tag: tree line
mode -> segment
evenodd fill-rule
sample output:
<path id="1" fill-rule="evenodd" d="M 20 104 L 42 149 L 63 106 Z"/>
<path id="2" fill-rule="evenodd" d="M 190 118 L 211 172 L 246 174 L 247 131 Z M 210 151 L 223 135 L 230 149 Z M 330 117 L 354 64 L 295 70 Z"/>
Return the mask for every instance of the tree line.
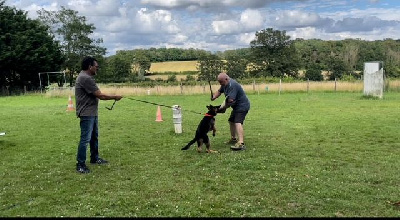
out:
<path id="1" fill-rule="evenodd" d="M 63 7 L 58 11 L 47 11 L 43 9 L 38 11 L 39 19 L 29 19 L 26 12 L 5 5 L 3 0 L 0 4 L 0 88 L 19 88 L 24 87 L 30 90 L 38 89 L 40 80 L 38 76 L 38 72 L 66 71 L 68 80 L 68 86 L 72 86 L 76 77 L 80 70 L 80 62 L 83 57 L 89 55 L 96 57 L 101 65 L 101 73 L 96 78 L 98 82 L 111 83 L 143 82 L 150 80 L 145 77 L 153 62 L 176 61 L 187 61 L 194 60 L 198 61 L 197 80 L 213 80 L 219 72 L 226 71 L 232 77 L 238 79 L 270 77 L 290 77 L 295 79 L 324 80 L 321 72 L 325 71 L 330 79 L 345 79 L 361 77 L 364 63 L 372 61 L 380 61 L 384 63 L 386 77 L 400 77 L 400 41 L 391 39 L 368 41 L 357 39 L 350 39 L 334 41 L 296 39 L 292 40 L 284 31 L 267 28 L 256 32 L 254 39 L 247 48 L 214 52 L 191 48 L 187 49 L 171 48 L 154 48 L 117 51 L 115 55 L 106 57 L 106 48 L 102 47 L 103 40 L 89 38 L 96 29 L 93 24 L 88 24 L 84 16 L 79 16 L 78 12 Z M 65 86 L 61 78 L 56 78 L 60 86 Z M 299 74 L 300 69 L 305 75 Z M 187 78 L 195 81 L 194 77 Z"/>

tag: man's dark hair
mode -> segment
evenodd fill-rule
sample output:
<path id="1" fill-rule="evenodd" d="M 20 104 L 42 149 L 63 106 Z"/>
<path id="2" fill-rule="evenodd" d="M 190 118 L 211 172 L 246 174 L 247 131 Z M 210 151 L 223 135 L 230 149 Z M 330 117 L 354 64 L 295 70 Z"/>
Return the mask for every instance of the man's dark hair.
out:
<path id="1" fill-rule="evenodd" d="M 81 70 L 85 70 L 84 71 L 88 70 L 90 65 L 92 66 L 94 65 L 94 61 L 98 62 L 97 61 L 94 57 L 86 56 L 88 57 L 85 57 L 82 61 L 81 66 Z"/>

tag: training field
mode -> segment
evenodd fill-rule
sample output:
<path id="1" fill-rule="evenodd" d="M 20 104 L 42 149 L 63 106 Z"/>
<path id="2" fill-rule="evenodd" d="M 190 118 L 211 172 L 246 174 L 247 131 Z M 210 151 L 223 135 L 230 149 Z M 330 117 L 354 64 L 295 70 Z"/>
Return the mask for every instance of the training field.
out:
<path id="1" fill-rule="evenodd" d="M 69 97 L 49 97 L 37 95 L 6 97 L 0 97 L 0 132 L 6 132 L 6 136 L 0 136 L 0 217 L 24 217 L 79 217 L 96 216 L 119 217 L 270 217 L 372 217 L 399 217 L 400 151 L 400 92 L 385 93 L 382 100 L 365 97 L 359 92 L 315 92 L 311 93 L 287 93 L 249 94 L 252 106 L 244 125 L 247 150 L 242 152 L 232 152 L 224 143 L 229 137 L 228 117 L 231 110 L 216 116 L 217 135 L 210 138 L 213 150 L 219 150 L 219 154 L 197 153 L 194 145 L 187 151 L 180 151 L 181 147 L 191 140 L 202 115 L 190 111 L 205 113 L 207 104 L 220 104 L 223 98 L 209 102 L 209 95 L 179 95 L 130 97 L 166 105 L 181 105 L 183 114 L 183 134 L 175 134 L 171 108 L 161 107 L 163 122 L 156 122 L 157 106 L 127 99 L 117 102 L 111 112 L 104 107 L 111 107 L 113 101 L 100 101 L 100 156 L 111 162 L 103 167 L 88 164 L 91 174 L 83 175 L 75 172 L 76 154 L 80 132 L 78 120 L 73 112 L 66 112 Z"/>

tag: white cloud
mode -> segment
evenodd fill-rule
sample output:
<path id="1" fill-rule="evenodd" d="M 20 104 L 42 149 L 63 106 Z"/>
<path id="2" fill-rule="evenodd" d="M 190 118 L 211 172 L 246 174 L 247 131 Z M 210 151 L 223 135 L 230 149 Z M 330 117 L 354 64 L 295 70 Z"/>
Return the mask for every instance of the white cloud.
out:
<path id="1" fill-rule="evenodd" d="M 265 20 L 265 19 L 258 10 L 247 9 L 241 14 L 240 21 L 241 26 L 243 31 L 248 31 L 248 30 L 252 31 L 257 30 L 263 28 Z"/>
<path id="2" fill-rule="evenodd" d="M 240 27 L 238 22 L 231 20 L 226 20 L 224 21 L 213 21 L 212 24 L 214 31 L 218 34 L 229 34 L 236 33 L 240 32 Z"/>
<path id="3" fill-rule="evenodd" d="M 253 33 L 244 33 L 239 35 L 239 41 L 241 45 L 250 45 L 250 42 L 255 39 L 255 32 L 251 32 Z"/>
<path id="4" fill-rule="evenodd" d="M 328 25 L 333 21 L 329 20 L 331 19 L 323 18 L 316 13 L 311 13 L 302 11 L 294 10 L 284 10 L 286 11 L 282 11 L 278 12 L 276 18 L 275 16 L 275 21 L 269 21 L 272 23 L 276 26 L 284 29 L 287 28 L 309 27 L 314 26 L 318 27 L 324 25 L 328 24 Z"/>
<path id="5" fill-rule="evenodd" d="M 264 18 L 258 10 L 248 9 L 241 13 L 239 19 L 238 17 L 237 21 L 232 19 L 230 20 L 223 20 L 213 21 L 212 24 L 213 29 L 216 34 L 239 34 L 243 32 L 246 32 L 258 30 L 264 27 Z M 228 15 L 224 15 L 223 17 L 227 16 Z"/>
<path id="6" fill-rule="evenodd" d="M 123 32 L 132 28 L 131 26 L 132 22 L 129 18 L 113 18 L 109 20 L 103 25 L 105 31 L 113 33 Z"/>
<path id="7" fill-rule="evenodd" d="M 171 14 L 169 11 L 163 10 L 149 11 L 145 8 L 141 8 L 137 13 L 135 18 L 136 24 L 139 30 L 138 31 L 142 33 L 155 33 L 162 34 L 162 32 L 166 32 L 171 34 L 173 33 L 177 33 L 179 32 L 179 28 L 176 24 L 176 22 L 172 20 Z"/>
<path id="8" fill-rule="evenodd" d="M 177 34 L 177 35 L 172 36 L 171 41 L 172 43 L 181 44 L 187 41 L 188 39 L 189 38 L 185 35 L 181 34 Z"/>
<path id="9" fill-rule="evenodd" d="M 116 0 L 100 0 L 96 1 L 90 0 L 70 0 L 68 3 L 68 8 L 78 11 L 83 15 L 86 16 L 116 16 L 119 14 L 118 12 L 120 5 L 120 1 Z"/>
<path id="10" fill-rule="evenodd" d="M 293 31 L 288 31 L 287 34 L 291 36 L 292 39 L 300 38 L 307 39 L 319 38 L 322 37 L 318 35 L 321 34 L 318 32 L 316 28 L 312 27 L 306 27 L 302 28 L 297 28 Z"/>

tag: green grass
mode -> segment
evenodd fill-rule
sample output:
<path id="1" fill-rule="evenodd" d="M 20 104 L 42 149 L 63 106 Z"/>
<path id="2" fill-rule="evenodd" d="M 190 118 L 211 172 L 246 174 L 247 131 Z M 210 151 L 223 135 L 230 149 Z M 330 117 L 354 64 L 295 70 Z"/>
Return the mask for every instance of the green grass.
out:
<path id="1" fill-rule="evenodd" d="M 392 204 L 400 201 L 399 192 L 400 143 L 399 136 L 400 124 L 399 113 L 400 93 L 387 93 L 382 100 L 365 98 L 359 93 L 294 93 L 249 95 L 252 106 L 244 125 L 247 150 L 242 152 L 231 152 L 228 146 L 223 144 L 229 137 L 228 117 L 231 110 L 216 117 L 217 136 L 210 138 L 213 150 L 219 150 L 220 154 L 198 154 L 193 146 L 187 151 L 179 150 L 191 139 L 202 116 L 191 112 L 206 112 L 206 105 L 211 103 L 207 95 L 177 96 L 145 96 L 138 99 L 168 105 L 181 105 L 183 110 L 183 134 L 175 134 L 171 108 L 161 108 L 164 122 L 155 122 L 157 106 L 126 99 L 117 102 L 112 111 L 105 109 L 113 101 L 100 101 L 100 155 L 111 162 L 105 166 L 88 165 L 92 172 L 86 175 L 76 173 L 75 169 L 77 145 L 79 140 L 79 121 L 73 112 L 66 112 L 68 97 L 49 98 L 37 95 L 0 98 L 0 130 L 8 133 L 0 138 L 0 217 L 49 217 L 60 216 L 77 217 L 96 216 L 119 217 L 242 217 L 348 217 L 363 216 L 400 217 L 400 208 Z M 212 103 L 219 104 L 222 99 Z"/>

